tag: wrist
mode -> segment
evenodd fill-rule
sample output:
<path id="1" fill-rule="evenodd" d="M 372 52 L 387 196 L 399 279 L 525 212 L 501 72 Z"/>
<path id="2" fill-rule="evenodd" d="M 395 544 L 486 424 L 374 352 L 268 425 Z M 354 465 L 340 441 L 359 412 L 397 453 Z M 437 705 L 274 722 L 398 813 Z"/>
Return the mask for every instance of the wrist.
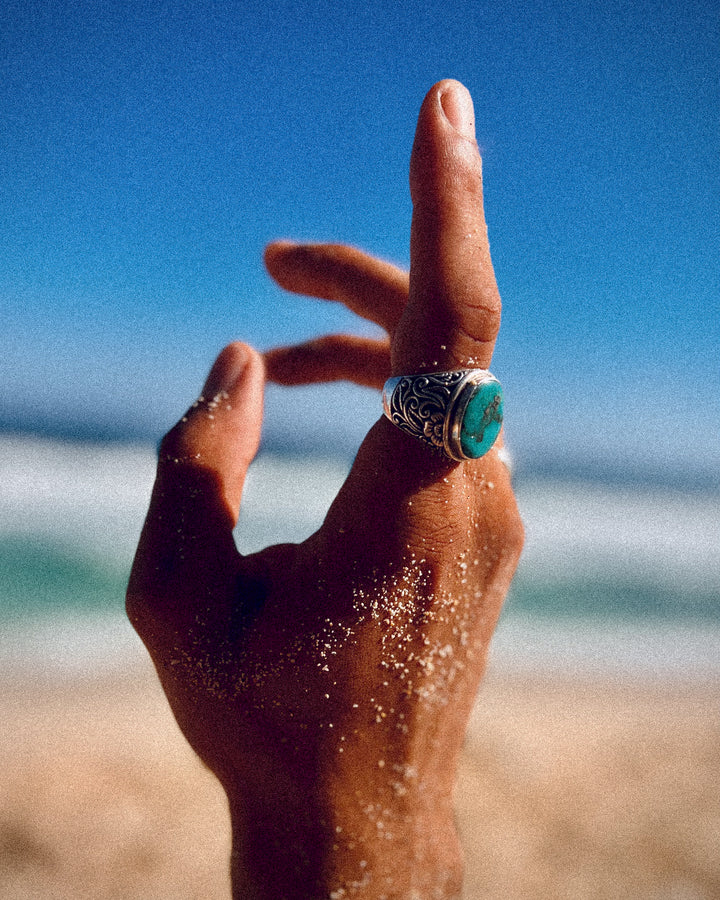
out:
<path id="1" fill-rule="evenodd" d="M 462 877 L 462 858 L 450 799 L 433 796 L 419 784 L 398 795 L 413 775 L 397 771 L 389 792 L 367 790 L 367 781 L 359 776 L 352 786 L 331 785 L 330 790 L 306 792 L 301 785 L 292 799 L 281 789 L 272 795 L 231 801 L 233 840 L 232 870 L 234 897 L 250 900 L 278 900 L 343 900 L 354 897 L 366 900 L 410 900 L 417 897 L 451 899 L 459 896 Z"/>

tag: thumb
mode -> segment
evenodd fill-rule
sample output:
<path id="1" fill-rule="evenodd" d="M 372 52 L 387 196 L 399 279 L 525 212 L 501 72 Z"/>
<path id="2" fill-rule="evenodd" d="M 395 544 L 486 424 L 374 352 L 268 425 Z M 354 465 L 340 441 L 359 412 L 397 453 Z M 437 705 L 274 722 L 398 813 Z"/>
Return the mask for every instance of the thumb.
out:
<path id="1" fill-rule="evenodd" d="M 244 483 L 248 468 L 257 453 L 260 441 L 263 409 L 264 367 L 262 356 L 248 345 L 236 342 L 225 347 L 214 362 L 200 396 L 179 423 L 170 431 L 161 444 L 159 467 L 166 476 L 168 467 L 181 471 L 187 467 L 200 469 L 213 474 L 222 501 L 234 524 L 237 520 Z"/>
<path id="2" fill-rule="evenodd" d="M 159 623 L 170 617 L 174 623 L 169 635 L 188 631 L 197 616 L 199 603 L 205 603 L 204 621 L 227 619 L 234 599 L 233 586 L 238 557 L 231 531 L 237 519 L 246 472 L 258 449 L 261 428 L 264 375 L 263 357 L 246 345 L 235 343 L 225 348 L 215 361 L 200 397 L 176 426 L 165 436 L 160 447 L 157 475 L 150 505 L 131 572 L 127 595 L 127 614 L 150 648 L 160 648 L 165 630 Z"/>

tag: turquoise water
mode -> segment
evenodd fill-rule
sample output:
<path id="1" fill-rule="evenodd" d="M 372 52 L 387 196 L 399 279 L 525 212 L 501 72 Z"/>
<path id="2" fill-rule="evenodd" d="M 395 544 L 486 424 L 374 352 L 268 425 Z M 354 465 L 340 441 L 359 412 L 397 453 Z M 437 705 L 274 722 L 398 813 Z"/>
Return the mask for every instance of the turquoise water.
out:
<path id="1" fill-rule="evenodd" d="M 720 505 L 715 497 L 666 491 L 521 481 L 517 491 L 527 533 L 526 549 L 502 619 L 510 630 L 523 623 L 533 627 L 571 629 L 578 624 L 653 629 L 711 628 L 720 633 Z M 53 641 L 52 622 L 123 620 L 125 585 L 149 497 L 154 472 L 154 454 L 151 448 L 87 447 L 3 438 L 0 449 L 0 615 L 6 637 L 12 633 L 16 653 L 18 626 L 45 622 L 47 641 Z M 348 469 L 345 464 L 330 460 L 299 460 L 264 456 L 251 471 L 236 539 L 242 552 L 251 552 L 271 542 L 301 540 L 317 528 Z"/>
<path id="2" fill-rule="evenodd" d="M 623 573 L 602 577 L 581 573 L 561 573 L 553 580 L 540 578 L 521 566 L 505 608 L 505 616 L 531 616 L 543 619 L 573 619 L 720 623 L 720 594 L 714 585 L 708 585 L 706 590 L 688 590 L 647 577 L 632 577 Z M 41 538 L 13 536 L 0 539 L 0 617 L 5 621 L 61 614 L 64 610 L 91 613 L 122 612 L 127 575 L 125 570 L 107 565 L 103 560 Z"/>
<path id="3" fill-rule="evenodd" d="M 579 575 L 545 582 L 533 579 L 532 574 L 521 571 L 516 580 L 505 608 L 505 615 L 531 615 L 545 619 L 581 619 L 644 622 L 720 623 L 720 596 L 715 588 L 711 587 L 705 592 L 681 590 L 677 586 L 661 584 L 657 581 L 617 577 L 613 579 Z"/>
<path id="4" fill-rule="evenodd" d="M 55 545 L 46 539 L 23 536 L 11 536 L 0 539 L 0 614 L 5 620 L 26 617 L 35 617 L 64 610 L 87 611 L 111 610 L 118 608 L 124 591 L 125 575 L 106 566 L 89 554 L 85 557 L 60 545 Z"/>

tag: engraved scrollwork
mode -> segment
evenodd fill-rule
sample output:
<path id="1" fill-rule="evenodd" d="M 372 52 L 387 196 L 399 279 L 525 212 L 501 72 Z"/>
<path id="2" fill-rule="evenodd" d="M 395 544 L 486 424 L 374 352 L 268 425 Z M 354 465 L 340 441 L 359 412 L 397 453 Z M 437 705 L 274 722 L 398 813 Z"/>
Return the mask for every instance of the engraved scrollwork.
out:
<path id="1" fill-rule="evenodd" d="M 457 384 L 466 376 L 462 370 L 453 372 L 428 374 L 401 378 L 394 390 L 390 399 L 390 419 L 400 429 L 414 436 L 419 437 L 438 449 L 443 449 L 443 437 L 446 412 Z"/>

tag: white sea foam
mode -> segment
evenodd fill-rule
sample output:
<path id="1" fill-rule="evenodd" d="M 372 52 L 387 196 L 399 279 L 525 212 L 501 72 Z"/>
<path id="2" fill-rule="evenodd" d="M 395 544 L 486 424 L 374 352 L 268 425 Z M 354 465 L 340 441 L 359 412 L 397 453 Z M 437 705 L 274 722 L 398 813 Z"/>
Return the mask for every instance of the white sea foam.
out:
<path id="1" fill-rule="evenodd" d="M 712 588 L 720 592 L 720 503 L 717 497 L 647 488 L 560 484 L 555 482 L 540 482 L 521 487 L 518 500 L 527 531 L 522 565 L 536 577 L 557 577 L 558 571 L 584 572 L 590 577 L 618 573 L 652 576 L 652 581 L 691 590 Z"/>
<path id="2" fill-rule="evenodd" d="M 720 595 L 720 509 L 717 498 L 656 491 L 540 483 L 521 486 L 518 499 L 527 530 L 527 545 L 521 566 L 524 578 L 555 579 L 583 572 L 588 576 L 629 573 L 671 586 L 681 585 Z M 94 556 L 124 574 L 128 569 L 150 497 L 156 457 L 152 448 L 78 446 L 54 442 L 5 437 L 0 440 L 0 537 L 27 536 L 64 546 L 81 555 Z M 571 671 L 619 670 L 631 673 L 720 674 L 720 629 L 716 626 L 698 627 L 682 622 L 670 626 L 630 624 L 618 622 L 542 621 L 513 618 L 503 621 L 494 644 L 493 666 Z M 249 475 L 237 539 L 242 552 L 251 552 L 271 542 L 302 540 L 319 526 L 348 469 L 343 462 L 262 457 L 254 465 Z M 14 624 L 0 633 L 0 668 L 29 665 L 32 671 L 59 671 L 79 666 L 90 671 L 143 658 L 143 650 L 118 611 L 113 615 L 61 614 L 52 621 Z"/>
<path id="3" fill-rule="evenodd" d="M 4 436 L 0 440 L 0 535 L 29 535 L 100 555 L 108 561 L 124 566 L 131 560 L 147 509 L 155 472 L 156 458 L 153 448 L 110 445 L 84 445 Z M 264 455 L 252 465 L 247 481 L 241 518 L 236 534 L 241 551 L 251 553 L 272 542 L 303 540 L 319 527 L 330 504 L 347 474 L 348 466 L 336 461 L 311 459 L 305 462 Z"/>
<path id="4" fill-rule="evenodd" d="M 84 445 L 4 436 L 0 441 L 0 535 L 30 536 L 85 553 L 99 556 L 108 564 L 126 567 L 134 551 L 147 507 L 153 480 L 155 461 L 152 448 Z"/>
<path id="5" fill-rule="evenodd" d="M 246 553 L 255 552 L 270 543 L 297 542 L 309 537 L 322 523 L 329 507 L 346 477 L 350 467 L 335 460 L 312 459 L 302 462 L 271 456 L 264 456 L 257 460 L 248 474 L 241 515 L 236 532 L 236 538 L 240 551 Z"/>
<path id="6" fill-rule="evenodd" d="M 519 507 L 527 529 L 522 566 L 539 575 L 559 571 L 654 570 L 657 580 L 676 581 L 698 579 L 720 586 L 720 504 L 717 497 L 656 490 L 539 482 L 520 486 Z M 74 543 L 127 560 L 135 546 L 150 497 L 155 467 L 155 452 L 149 447 L 89 446 L 11 437 L 0 438 L 0 534 L 31 534 Z M 253 552 L 271 541 L 302 540 L 319 527 L 349 468 L 343 462 L 311 458 L 307 461 L 264 455 L 253 464 L 247 480 L 242 513 L 236 535 L 242 552 Z"/>
<path id="7" fill-rule="evenodd" d="M 14 622 L 3 628 L 0 634 L 0 677 L 13 677 L 31 681 L 35 683 L 52 682 L 65 678 L 80 678 L 91 679 L 97 676 L 116 675 L 150 667 L 150 659 L 137 635 L 124 615 L 117 613 L 87 615 L 66 611 L 61 615 L 21 622 Z"/>
<path id="8" fill-rule="evenodd" d="M 720 677 L 720 628 L 716 625 L 697 625 L 682 623 L 642 623 L 612 620 L 597 622 L 578 620 L 549 621 L 507 618 L 502 620 L 492 641 L 489 669 L 526 675 L 534 673 L 575 678 L 615 678 L 628 677 L 648 681 L 671 679 L 677 681 L 717 681 Z"/>

